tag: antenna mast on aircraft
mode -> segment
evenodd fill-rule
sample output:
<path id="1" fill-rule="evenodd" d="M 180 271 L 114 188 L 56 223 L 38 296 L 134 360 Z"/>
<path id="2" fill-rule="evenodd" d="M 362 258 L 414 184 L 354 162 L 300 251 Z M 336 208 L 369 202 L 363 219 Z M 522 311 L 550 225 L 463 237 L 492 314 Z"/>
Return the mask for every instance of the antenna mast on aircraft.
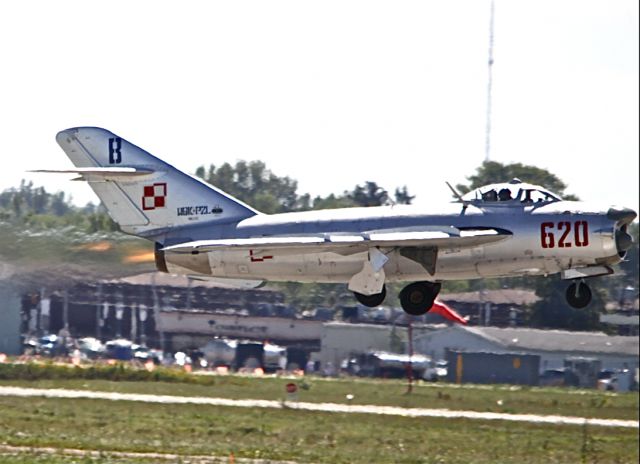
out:
<path id="1" fill-rule="evenodd" d="M 491 0 L 490 11 L 489 45 L 488 60 L 488 74 L 487 97 L 486 129 L 485 150 L 485 162 L 490 160 L 490 147 L 491 125 L 492 99 L 492 67 L 494 62 L 493 55 L 494 33 L 494 0 Z"/>

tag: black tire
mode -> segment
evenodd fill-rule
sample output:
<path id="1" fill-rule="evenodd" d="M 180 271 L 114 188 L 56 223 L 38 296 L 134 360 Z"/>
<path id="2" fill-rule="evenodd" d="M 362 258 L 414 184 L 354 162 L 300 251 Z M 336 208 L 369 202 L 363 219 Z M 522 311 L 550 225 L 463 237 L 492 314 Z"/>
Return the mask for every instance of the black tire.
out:
<path id="1" fill-rule="evenodd" d="M 386 295 L 386 287 L 384 284 L 381 293 L 370 295 L 365 295 L 357 292 L 353 292 L 355 297 L 358 302 L 365 306 L 370 307 L 375 307 L 380 305 L 384 302 Z"/>
<path id="2" fill-rule="evenodd" d="M 592 293 L 588 285 L 583 282 L 574 282 L 567 288 L 566 293 L 566 299 L 568 304 L 574 308 L 581 309 L 587 306 L 591 302 L 592 298 Z"/>
<path id="3" fill-rule="evenodd" d="M 402 308 L 408 314 L 415 316 L 419 316 L 424 314 L 430 310 L 432 305 L 440 290 L 442 284 L 423 281 L 425 282 L 416 282 L 408 285 L 400 292 L 399 296 Z"/>

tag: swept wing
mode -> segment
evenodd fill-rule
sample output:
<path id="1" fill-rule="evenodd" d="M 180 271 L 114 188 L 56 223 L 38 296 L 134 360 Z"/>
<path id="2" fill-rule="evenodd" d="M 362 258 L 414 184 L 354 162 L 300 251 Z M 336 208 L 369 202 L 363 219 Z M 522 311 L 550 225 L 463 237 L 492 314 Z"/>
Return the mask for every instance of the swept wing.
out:
<path id="1" fill-rule="evenodd" d="M 373 247 L 393 248 L 400 247 L 436 247 L 440 249 L 458 249 L 474 247 L 494 243 L 505 239 L 511 236 L 511 232 L 500 229 L 467 229 L 463 230 L 453 227 L 447 227 L 447 231 L 378 232 L 346 235 L 329 233 L 320 235 L 294 236 L 284 236 L 203 240 L 183 243 L 163 248 L 168 252 L 193 254 L 230 248 L 236 250 L 276 250 L 281 254 L 289 252 L 294 253 L 304 252 L 308 253 L 335 252 L 341 254 L 349 254 L 361 252 Z"/>

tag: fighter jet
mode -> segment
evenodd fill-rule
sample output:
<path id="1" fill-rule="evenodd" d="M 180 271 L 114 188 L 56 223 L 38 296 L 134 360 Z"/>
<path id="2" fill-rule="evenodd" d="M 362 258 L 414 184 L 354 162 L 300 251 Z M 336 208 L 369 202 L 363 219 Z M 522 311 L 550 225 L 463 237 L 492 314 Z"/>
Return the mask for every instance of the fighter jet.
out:
<path id="1" fill-rule="evenodd" d="M 584 279 L 614 273 L 613 266 L 621 261 L 633 243 L 627 229 L 637 212 L 625 207 L 602 207 L 582 202 L 566 201 L 544 188 L 514 179 L 505 183 L 485 186 L 462 196 L 453 189 L 456 201 L 430 208 L 407 205 L 264 214 L 213 186 L 182 172 L 122 138 L 102 128 L 81 127 L 64 130 L 57 134 L 57 142 L 75 165 L 72 169 L 38 171 L 75 173 L 88 182 L 123 232 L 145 238 L 155 243 L 155 261 L 158 270 L 201 278 L 228 279 L 257 286 L 266 281 L 346 283 L 361 304 L 371 307 L 384 303 L 387 282 L 410 282 L 398 294 L 402 307 L 410 315 L 422 315 L 430 309 L 445 280 L 560 274 L 569 282 L 565 297 L 571 306 L 583 309 L 591 300 L 591 292 Z"/>

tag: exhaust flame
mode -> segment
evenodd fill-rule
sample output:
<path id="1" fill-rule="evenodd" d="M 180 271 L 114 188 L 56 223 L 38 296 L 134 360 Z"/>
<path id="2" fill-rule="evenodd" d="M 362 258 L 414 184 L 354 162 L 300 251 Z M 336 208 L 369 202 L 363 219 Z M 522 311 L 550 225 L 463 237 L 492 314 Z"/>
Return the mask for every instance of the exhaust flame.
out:
<path id="1" fill-rule="evenodd" d="M 83 244 L 74 248 L 80 250 L 92 251 L 97 252 L 103 252 L 111 250 L 113 248 L 113 244 L 107 241 L 102 241 L 100 242 Z"/>
<path id="2" fill-rule="evenodd" d="M 124 257 L 123 260 L 124 263 L 134 264 L 138 263 L 151 262 L 155 260 L 154 251 L 146 252 L 132 254 Z"/>

